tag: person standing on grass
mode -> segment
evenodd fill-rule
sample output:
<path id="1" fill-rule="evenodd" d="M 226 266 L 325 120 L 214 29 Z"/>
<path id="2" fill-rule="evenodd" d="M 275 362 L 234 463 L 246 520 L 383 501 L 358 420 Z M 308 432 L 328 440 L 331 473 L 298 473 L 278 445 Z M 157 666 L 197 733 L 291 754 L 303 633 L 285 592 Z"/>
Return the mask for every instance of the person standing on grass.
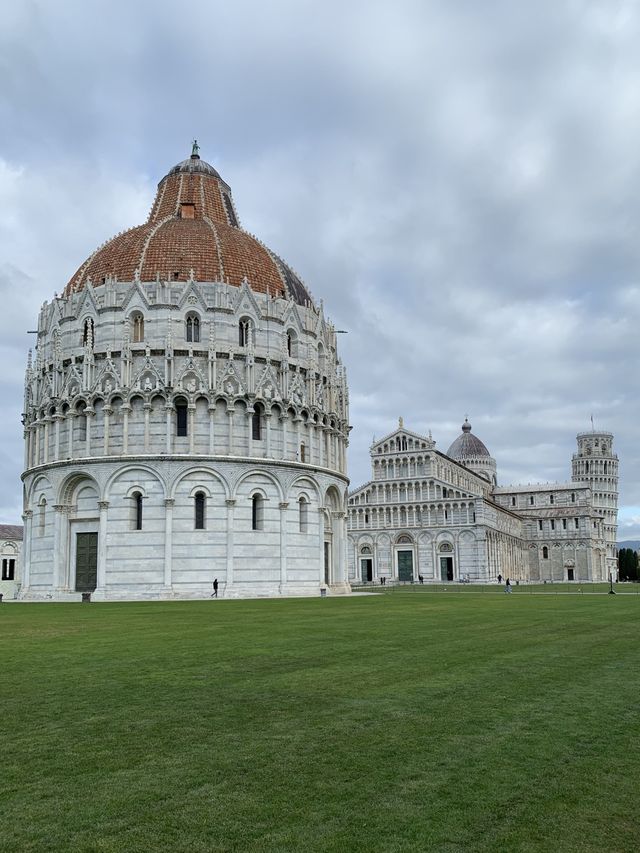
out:
<path id="1" fill-rule="evenodd" d="M 498 583 L 501 584 L 502 580 L 502 576 L 500 573 L 497 578 Z"/>
<path id="2" fill-rule="evenodd" d="M 506 580 L 505 589 L 505 593 L 509 593 L 509 595 L 512 591 L 510 582 L 510 578 L 507 578 Z"/>
<path id="3" fill-rule="evenodd" d="M 212 597 L 218 597 L 218 580 L 216 577 L 213 582 L 213 592 Z"/>
<path id="4" fill-rule="evenodd" d="M 422 584 L 424 583 L 424 579 L 422 575 L 420 575 L 418 576 L 419 580 L 419 583 Z"/>

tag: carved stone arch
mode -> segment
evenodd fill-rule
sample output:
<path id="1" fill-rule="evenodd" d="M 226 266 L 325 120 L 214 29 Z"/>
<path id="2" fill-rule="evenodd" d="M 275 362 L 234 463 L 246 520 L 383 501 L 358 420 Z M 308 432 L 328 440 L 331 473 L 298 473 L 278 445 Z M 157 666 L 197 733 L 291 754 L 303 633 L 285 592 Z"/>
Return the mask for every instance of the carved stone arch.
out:
<path id="1" fill-rule="evenodd" d="M 229 483 L 222 473 L 211 468 L 199 466 L 194 466 L 181 470 L 174 475 L 167 487 L 167 492 L 171 499 L 175 499 L 177 490 L 181 482 L 189 476 L 196 474 L 202 474 L 218 481 L 222 487 L 225 495 L 225 499 L 229 499 L 231 493 L 231 489 Z M 203 486 L 195 486 L 193 491 L 200 489 L 205 490 Z"/>
<path id="2" fill-rule="evenodd" d="M 39 474 L 34 479 L 27 492 L 26 499 L 26 506 L 30 507 L 34 500 L 44 489 L 49 491 L 52 496 L 55 494 L 55 489 L 48 477 L 43 474 Z"/>
<path id="3" fill-rule="evenodd" d="M 94 486 L 97 494 L 97 500 L 100 500 L 102 491 L 100 484 L 92 475 L 82 471 L 76 471 L 67 475 L 61 482 L 58 487 L 57 494 L 57 504 L 69 506 L 72 505 L 73 499 L 80 487 L 87 483 L 89 483 Z"/>
<path id="4" fill-rule="evenodd" d="M 281 482 L 270 472 L 265 470 L 252 468 L 241 475 L 232 486 L 232 498 L 237 500 L 238 491 L 241 486 L 249 477 L 257 475 L 264 477 L 272 483 L 276 488 L 280 502 L 284 500 L 284 493 Z M 252 491 L 255 489 L 251 486 Z"/>
<path id="5" fill-rule="evenodd" d="M 139 471 L 149 475 L 154 480 L 160 484 L 164 499 L 167 495 L 167 491 L 166 482 L 157 469 L 143 463 L 132 462 L 131 464 L 123 465 L 111 473 L 106 482 L 104 490 L 104 499 L 109 500 L 109 495 L 114 483 L 124 474 L 132 471 L 136 472 Z"/>
<path id="6" fill-rule="evenodd" d="M 297 487 L 313 492 L 314 498 L 318 505 L 320 505 L 322 501 L 322 494 L 319 485 L 316 481 L 305 475 L 299 475 L 294 477 L 290 483 L 286 486 L 285 491 L 286 496 L 285 500 L 289 499 L 293 489 Z"/>

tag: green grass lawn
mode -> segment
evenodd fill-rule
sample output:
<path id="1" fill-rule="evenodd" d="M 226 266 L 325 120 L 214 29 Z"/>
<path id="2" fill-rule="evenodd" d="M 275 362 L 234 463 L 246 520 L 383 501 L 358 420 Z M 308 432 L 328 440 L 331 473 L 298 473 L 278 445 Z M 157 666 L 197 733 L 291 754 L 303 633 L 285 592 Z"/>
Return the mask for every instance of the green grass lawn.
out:
<path id="1" fill-rule="evenodd" d="M 305 600 L 0 606 L 2 740 L 0 750 L 0 850 L 5 851 L 411 851 L 636 851 L 640 845 L 637 805 L 640 793 L 638 636 L 640 600 L 637 596 L 386 595 Z"/>

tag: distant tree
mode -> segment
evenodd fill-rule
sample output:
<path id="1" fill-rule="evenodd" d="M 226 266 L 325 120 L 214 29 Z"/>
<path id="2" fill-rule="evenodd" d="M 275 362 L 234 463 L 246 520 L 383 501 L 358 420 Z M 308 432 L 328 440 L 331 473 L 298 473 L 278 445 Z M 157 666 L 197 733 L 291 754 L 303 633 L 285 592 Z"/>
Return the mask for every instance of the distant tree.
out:
<path id="1" fill-rule="evenodd" d="M 620 580 L 638 581 L 638 568 L 639 562 L 637 552 L 630 548 L 623 548 L 618 551 L 619 573 Z"/>

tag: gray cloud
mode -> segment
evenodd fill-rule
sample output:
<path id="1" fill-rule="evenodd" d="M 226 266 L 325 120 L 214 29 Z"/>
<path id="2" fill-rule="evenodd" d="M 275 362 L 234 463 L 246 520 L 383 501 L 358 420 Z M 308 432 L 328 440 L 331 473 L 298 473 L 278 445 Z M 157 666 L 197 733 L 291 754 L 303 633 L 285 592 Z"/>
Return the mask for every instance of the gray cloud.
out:
<path id="1" fill-rule="evenodd" d="M 0 40 L 0 123 L 11 130 L 0 141 L 0 286 L 3 297 L 4 399 L 10 402 L 2 424 L 0 471 L 16 490 L 5 489 L 2 517 L 11 522 L 19 514 L 22 376 L 28 339 L 40 303 L 61 288 L 85 256 L 112 233 L 144 220 L 157 180 L 187 152 L 191 135 L 199 135 L 204 155 L 233 186 L 243 224 L 289 260 L 346 334 L 340 348 L 350 375 L 353 431 L 349 465 L 355 483 L 368 479 L 368 444 L 393 428 L 399 414 L 412 429 L 432 431 L 443 451 L 457 434 L 465 412 L 498 461 L 501 482 L 564 479 L 569 473 L 575 433 L 595 423 L 614 432 L 621 461 L 625 535 L 640 536 L 640 468 L 635 450 L 635 427 L 640 414 L 633 378 L 637 370 L 634 333 L 640 319 L 639 156 L 640 114 L 639 12 L 633 2 L 440 2 L 241 2 L 230 4 L 193 1 L 187 14 L 170 3 L 64 2 L 53 7 L 34 1 L 4 6 Z"/>

